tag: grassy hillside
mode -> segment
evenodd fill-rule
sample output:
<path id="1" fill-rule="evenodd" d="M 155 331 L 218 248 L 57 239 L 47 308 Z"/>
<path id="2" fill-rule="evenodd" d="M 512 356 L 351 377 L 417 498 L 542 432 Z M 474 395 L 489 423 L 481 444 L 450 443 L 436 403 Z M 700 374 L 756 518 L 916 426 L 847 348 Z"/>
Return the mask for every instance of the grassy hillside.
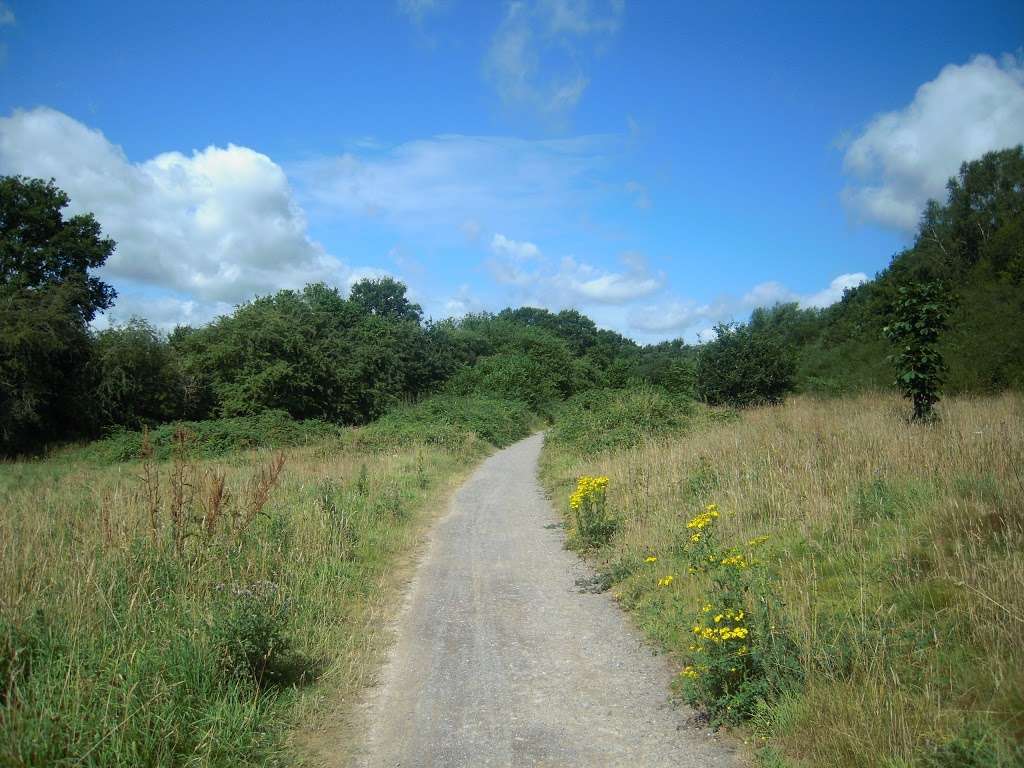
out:
<path id="1" fill-rule="evenodd" d="M 716 722 L 739 724 L 766 766 L 1018 766 L 1024 764 L 1024 645 L 1020 641 L 1024 609 L 1024 401 L 1018 395 L 947 400 L 939 424 L 907 425 L 901 401 L 888 395 L 865 395 L 844 400 L 797 399 L 782 406 L 746 411 L 738 420 L 693 419 L 688 430 L 589 455 L 554 429 L 543 453 L 543 480 L 574 526 L 566 501 L 579 476 L 609 476 L 606 504 L 615 528 L 606 544 L 588 550 L 616 597 L 650 637 L 673 655 L 681 670 L 676 690 L 705 709 Z"/>
<path id="2" fill-rule="evenodd" d="M 407 439 L 382 443 L 368 430 L 281 450 L 233 451 L 214 459 L 204 458 L 201 441 L 171 447 L 175 458 L 102 465 L 88 452 L 45 461 L 0 464 L 0 683 L 0 764 L 13 766 L 274 765 L 297 757 L 289 739 L 300 724 L 305 731 L 347 706 L 364 681 L 381 639 L 381 620 L 391 605 L 400 567 L 456 477 L 490 449 L 460 414 L 434 407 L 435 430 L 428 429 L 423 412 L 403 432 Z M 510 411 L 487 422 L 503 442 L 527 433 L 532 425 L 525 411 Z M 442 445 L 417 438 L 439 430 L 449 437 Z M 400 420 L 375 428 L 390 435 Z"/>

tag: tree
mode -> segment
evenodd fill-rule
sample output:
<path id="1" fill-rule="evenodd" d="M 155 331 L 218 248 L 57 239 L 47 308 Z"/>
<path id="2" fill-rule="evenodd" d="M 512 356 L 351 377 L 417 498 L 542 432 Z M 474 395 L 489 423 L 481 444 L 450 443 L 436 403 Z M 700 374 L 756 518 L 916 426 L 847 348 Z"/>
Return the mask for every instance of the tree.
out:
<path id="1" fill-rule="evenodd" d="M 934 419 L 934 406 L 940 400 L 938 392 L 942 383 L 945 365 L 938 343 L 940 335 L 946 328 L 952 302 L 946 287 L 936 281 L 899 287 L 897 299 L 893 307 L 890 321 L 882 330 L 895 349 L 889 359 L 896 367 L 896 385 L 905 397 L 913 401 L 913 421 L 928 421 Z"/>
<path id="2" fill-rule="evenodd" d="M 406 285 L 389 277 L 377 279 L 362 279 L 352 286 L 349 300 L 367 314 L 386 319 L 419 322 L 422 317 L 422 309 L 419 304 L 411 303 L 406 297 Z"/>
<path id="3" fill-rule="evenodd" d="M 91 343 L 87 325 L 98 312 L 110 307 L 116 295 L 114 289 L 88 272 L 104 263 L 116 247 L 113 240 L 102 237 L 100 226 L 91 214 L 81 214 L 65 219 L 62 213 L 70 198 L 51 182 L 8 175 L 0 178 L 0 452 L 18 452 L 88 429 L 83 406 L 87 394 L 80 389 Z"/>
<path id="4" fill-rule="evenodd" d="M 171 421 L 184 415 L 186 394 L 185 379 L 173 350 L 152 325 L 141 319 L 133 318 L 127 324 L 102 331 L 96 335 L 89 368 L 94 397 L 91 406 L 95 410 L 97 424 L 102 427 L 117 425 L 135 429 Z"/>
<path id="5" fill-rule="evenodd" d="M 716 338 L 702 347 L 698 355 L 696 371 L 698 394 L 711 404 L 723 404 L 739 407 L 778 403 L 794 388 L 795 361 L 792 351 L 780 343 L 773 334 L 758 333 L 752 326 L 721 323 L 715 326 Z"/>

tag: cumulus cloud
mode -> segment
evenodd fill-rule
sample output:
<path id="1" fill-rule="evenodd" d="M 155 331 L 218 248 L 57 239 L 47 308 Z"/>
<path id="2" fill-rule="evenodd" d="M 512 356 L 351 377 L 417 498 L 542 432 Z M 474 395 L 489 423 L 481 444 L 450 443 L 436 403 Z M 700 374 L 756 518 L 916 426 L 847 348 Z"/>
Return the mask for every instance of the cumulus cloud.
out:
<path id="1" fill-rule="evenodd" d="M 963 65 L 946 65 L 935 79 L 919 87 L 912 102 L 904 108 L 878 116 L 847 147 L 844 158 L 844 170 L 858 179 L 842 191 L 843 202 L 855 215 L 895 229 L 914 231 L 928 198 L 944 200 L 947 178 L 956 174 L 962 162 L 980 157 L 983 153 L 1024 142 L 1024 61 L 1008 54 L 999 61 L 982 54 Z"/>
<path id="2" fill-rule="evenodd" d="M 14 25 L 16 22 L 16 18 L 12 9 L 4 2 L 0 2 L 0 26 L 5 26 Z"/>
<path id="3" fill-rule="evenodd" d="M 808 294 L 801 294 L 776 281 L 767 282 L 756 285 L 740 297 L 722 296 L 713 301 L 704 303 L 691 299 L 677 299 L 661 304 L 641 306 L 632 310 L 628 318 L 629 327 L 644 334 L 660 335 L 678 333 L 692 340 L 706 341 L 712 325 L 744 318 L 755 308 L 772 306 L 778 303 L 795 302 L 805 308 L 813 307 L 822 308 L 839 301 L 846 289 L 856 287 L 868 279 L 864 272 L 839 275 L 824 289 Z"/>
<path id="4" fill-rule="evenodd" d="M 528 304 L 553 308 L 597 304 L 619 305 L 647 296 L 661 289 L 665 279 L 663 273 L 653 274 L 641 254 L 626 253 L 619 257 L 624 269 L 620 271 L 610 271 L 569 256 L 560 259 L 557 263 L 545 257 L 537 246 L 531 242 L 514 240 L 496 233 L 491 244 L 492 257 L 487 263 L 493 278 L 499 284 L 520 289 L 518 299 Z"/>
<path id="5" fill-rule="evenodd" d="M 806 307 L 824 308 L 841 300 L 846 290 L 854 288 L 867 281 L 868 277 L 864 272 L 843 274 L 833 279 L 828 287 L 801 299 L 800 303 Z"/>
<path id="6" fill-rule="evenodd" d="M 491 249 L 496 255 L 508 257 L 521 261 L 531 259 L 539 258 L 541 255 L 540 249 L 533 243 L 526 241 L 516 241 L 506 237 L 501 234 L 495 234 L 491 243 Z"/>
<path id="7" fill-rule="evenodd" d="M 484 65 L 485 75 L 508 106 L 532 110 L 547 116 L 562 116 L 573 110 L 582 98 L 589 82 L 581 67 L 587 46 L 599 44 L 617 32 L 624 14 L 624 1 L 620 0 L 597 6 L 586 0 L 520 0 L 509 4 L 505 15 L 491 43 Z"/>
<path id="8" fill-rule="evenodd" d="M 265 155 L 241 146 L 211 147 L 190 154 L 167 152 L 140 163 L 130 162 L 121 148 L 108 141 L 103 134 L 57 111 L 41 107 L 0 119 L 0 172 L 54 179 L 70 196 L 72 212 L 91 211 L 119 247 L 101 272 L 105 277 L 174 292 L 182 297 L 182 317 L 202 310 L 186 303 L 193 300 L 207 308 L 244 301 L 254 294 L 321 280 L 343 286 L 353 272 L 307 235 L 305 215 L 295 201 L 283 170 Z"/>

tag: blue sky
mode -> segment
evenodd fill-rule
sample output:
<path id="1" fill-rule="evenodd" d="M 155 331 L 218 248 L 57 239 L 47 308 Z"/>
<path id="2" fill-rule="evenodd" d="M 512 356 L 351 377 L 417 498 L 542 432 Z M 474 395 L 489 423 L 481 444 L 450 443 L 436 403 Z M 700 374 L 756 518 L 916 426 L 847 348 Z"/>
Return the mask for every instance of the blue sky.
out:
<path id="1" fill-rule="evenodd" d="M 681 336 L 694 341 L 717 320 L 744 319 L 753 307 L 786 299 L 820 307 L 880 268 L 911 239 L 920 206 L 966 158 L 1024 141 L 1024 7 L 1020 3 L 790 4 L 752 11 L 751 4 L 564 0 L 505 2 L 405 0 L 358 3 L 117 3 L 8 0 L 0 5 L 0 172 L 52 177 L 72 195 L 74 210 L 92 210 L 120 247 L 102 273 L 122 294 L 106 323 L 140 313 L 167 328 L 178 322 L 199 323 L 257 294 L 321 279 L 345 289 L 357 278 L 387 273 L 401 278 L 433 317 L 521 304 L 580 309 L 602 324 L 645 342 Z"/>

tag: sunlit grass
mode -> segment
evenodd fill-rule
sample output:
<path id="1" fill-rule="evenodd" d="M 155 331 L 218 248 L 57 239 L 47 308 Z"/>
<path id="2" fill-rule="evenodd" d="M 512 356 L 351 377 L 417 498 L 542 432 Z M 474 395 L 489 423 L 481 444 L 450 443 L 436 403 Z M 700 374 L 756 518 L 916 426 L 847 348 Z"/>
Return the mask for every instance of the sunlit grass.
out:
<path id="1" fill-rule="evenodd" d="M 349 710 L 378 656 L 401 565 L 420 538 L 430 510 L 440 508 L 453 480 L 489 447 L 472 438 L 440 448 L 413 442 L 381 452 L 347 442 L 286 449 L 279 485 L 246 527 L 225 512 L 211 525 L 208 519 L 215 477 L 223 476 L 230 504 L 247 513 L 256 472 L 272 454 L 242 451 L 214 461 L 189 462 L 183 493 L 195 495 L 179 547 L 172 532 L 173 462 L 153 463 L 161 498 L 156 528 L 150 514 L 151 500 L 140 461 L 102 467 L 86 459 L 0 464 L 0 765 L 266 765 L 293 760 L 308 740 L 293 738 Z M 286 684 L 271 684 L 224 673 L 216 628 L 237 590 L 269 583 L 288 613 L 287 636 L 302 667 Z"/>
<path id="2" fill-rule="evenodd" d="M 688 627 L 708 587 L 700 575 L 688 575 L 683 551 L 686 521 L 710 501 L 719 504 L 721 539 L 739 543 L 767 533 L 762 554 L 777 576 L 777 589 L 805 671 L 803 690 L 761 710 L 753 725 L 756 736 L 799 766 L 910 766 L 960 736 L 964 744 L 1003 740 L 996 759 L 1008 764 L 1008 743 L 1024 736 L 1024 474 L 1024 399 L 1009 394 L 990 398 L 954 398 L 941 403 L 942 420 L 934 425 L 908 425 L 905 404 L 895 397 L 877 394 L 831 401 L 798 398 L 783 406 L 749 411 L 732 423 L 695 418 L 692 432 L 587 458 L 554 443 L 545 448 L 543 478 L 557 498 L 565 499 L 579 475 L 609 475 L 607 504 L 620 521 L 611 543 L 596 554 L 618 597 L 649 634 L 687 664 Z M 657 585 L 668 573 L 675 576 L 670 588 Z"/>

